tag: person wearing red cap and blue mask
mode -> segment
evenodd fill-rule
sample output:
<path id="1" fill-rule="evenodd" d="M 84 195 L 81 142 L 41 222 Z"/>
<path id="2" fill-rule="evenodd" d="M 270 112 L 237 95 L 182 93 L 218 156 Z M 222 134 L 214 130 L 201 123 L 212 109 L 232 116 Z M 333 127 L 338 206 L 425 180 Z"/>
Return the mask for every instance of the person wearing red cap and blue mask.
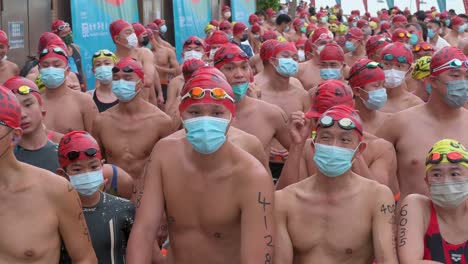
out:
<path id="1" fill-rule="evenodd" d="M 431 19 L 427 24 L 428 32 L 428 37 L 427 42 L 433 46 L 435 50 L 436 51 L 437 51 L 442 48 L 451 45 L 441 36 L 440 32 L 441 34 L 442 25 L 440 21 L 435 19 Z"/>
<path id="2" fill-rule="evenodd" d="M 450 45 L 453 46 L 457 47 L 459 42 L 463 39 L 466 38 L 467 34 L 465 31 L 467 27 L 467 25 L 464 20 L 464 19 L 458 16 L 454 16 L 450 21 L 451 26 L 452 30 L 450 32 L 446 34 L 445 38 Z"/>
<path id="3" fill-rule="evenodd" d="M 169 48 L 175 51 L 175 47 L 173 46 L 163 38 L 163 34 L 167 31 L 167 28 L 165 24 L 165 20 L 161 19 L 155 19 L 155 20 L 147 25 L 147 27 L 151 24 L 153 24 L 155 26 L 151 28 L 154 34 L 154 39 L 157 43 L 159 46 L 163 46 L 167 48 Z"/>
<path id="4" fill-rule="evenodd" d="M 393 43 L 391 39 L 383 35 L 375 35 L 370 37 L 365 46 L 366 52 L 368 59 L 378 62 L 380 62 L 380 58 L 381 50 L 386 46 L 391 43 Z"/>
<path id="5" fill-rule="evenodd" d="M 380 62 L 384 70 L 385 78 L 384 86 L 387 92 L 387 102 L 384 107 L 381 108 L 381 111 L 389 113 L 395 113 L 423 103 L 421 99 L 406 89 L 405 78 L 412 72 L 413 55 L 412 51 L 403 44 L 404 43 L 396 42 L 384 47 L 381 53 Z"/>
<path id="6" fill-rule="evenodd" d="M 322 51 L 321 50 L 319 58 L 320 62 L 319 64 L 320 72 L 320 76 L 323 81 L 334 79 L 337 80 L 344 80 L 344 67 L 345 69 L 344 60 L 344 53 L 342 49 L 339 45 L 334 43 L 329 43 L 331 44 L 326 44 Z"/>
<path id="7" fill-rule="evenodd" d="M 467 59 L 461 50 L 455 47 L 444 47 L 433 55 L 430 65 L 430 76 L 426 77 L 431 85 L 432 89 L 428 102 L 395 114 L 388 118 L 375 135 L 393 143 L 397 152 L 398 164 L 398 175 L 403 198 L 408 194 L 415 193 L 429 195 L 429 191 L 424 182 L 424 172 L 425 155 L 433 143 L 443 138 L 455 138 L 462 142 L 468 142 L 468 111 L 465 107 L 468 99 L 467 94 L 468 88 L 466 76 L 468 72 L 466 63 Z"/>
<path id="8" fill-rule="evenodd" d="M 68 54 L 68 60 L 70 71 L 76 74 L 78 78 L 80 86 L 81 86 L 81 90 L 86 91 L 87 87 L 85 71 L 83 70 L 82 59 L 80 50 L 79 46 L 73 43 L 73 38 L 71 29 L 70 24 L 62 20 L 58 19 L 51 23 L 51 31 L 60 37 L 66 45 L 67 49 L 66 50 Z"/>
<path id="9" fill-rule="evenodd" d="M 157 141 L 173 132 L 170 118 L 156 106 L 148 103 L 143 99 L 142 90 L 147 88 L 143 85 L 145 76 L 143 72 L 143 67 L 139 61 L 129 57 L 121 59 L 112 69 L 113 77 L 112 90 L 119 100 L 117 105 L 98 115 L 93 124 L 93 136 L 99 143 L 103 151 L 103 155 L 107 162 L 117 165 L 129 173 L 136 182 L 140 179 L 143 169 L 143 165 L 147 160 L 152 148 Z M 149 129 L 151 133 L 147 132 Z"/>
<path id="10" fill-rule="evenodd" d="M 119 19 L 112 22 L 109 26 L 110 34 L 115 45 L 116 45 L 116 49 L 115 53 L 118 58 L 131 57 L 137 59 L 143 66 L 145 78 L 144 79 L 144 86 L 149 89 L 144 89 L 143 94 L 143 98 L 154 105 L 163 104 L 164 100 L 160 83 L 160 79 L 158 74 L 155 70 L 154 59 L 153 53 L 147 48 L 139 48 L 138 38 L 132 25 L 126 21 L 121 19 Z M 157 90 L 158 95 L 155 94 Z"/>
<path id="11" fill-rule="evenodd" d="M 23 263 L 27 259 L 42 263 L 59 263 L 62 240 L 74 263 L 83 263 L 98 264 L 91 242 L 87 226 L 82 214 L 81 204 L 77 192 L 66 180 L 51 172 L 20 162 L 15 158 L 14 149 L 23 134 L 21 126 L 22 110 L 16 96 L 7 88 L 0 86 L 0 183 L 2 187 L 1 205 L 5 208 L 0 217 L 3 226 L 2 231 L 4 235 L 0 239 L 0 244 L 5 245 L 0 252 L 0 259 L 13 263 Z"/>
<path id="12" fill-rule="evenodd" d="M 7 35 L 4 31 L 0 30 L 0 67 L 2 70 L 0 73 L 0 84 L 3 84 L 5 81 L 14 76 L 18 76 L 20 74 L 20 70 L 18 66 L 14 63 L 8 60 L 7 58 L 7 54 L 10 47 L 9 40 Z"/>
<path id="13" fill-rule="evenodd" d="M 89 235 L 99 263 L 125 263 L 125 251 L 127 243 L 134 220 L 135 206 L 129 201 L 104 192 L 105 188 L 104 166 L 100 149 L 98 144 L 94 138 L 88 133 L 84 131 L 74 131 L 64 135 L 58 147 L 58 159 L 61 167 L 57 169 L 57 173 L 68 180 L 73 188 L 77 191 L 80 199 L 84 218 L 89 229 Z M 62 263 L 70 263 L 68 254 L 64 251 Z"/>
<path id="14" fill-rule="evenodd" d="M 231 42 L 239 46 L 248 56 L 250 58 L 254 55 L 252 49 L 250 45 L 244 44 L 248 39 L 248 28 L 244 23 L 240 22 L 236 22 L 233 28 L 233 38 Z"/>
<path id="15" fill-rule="evenodd" d="M 46 47 L 40 52 L 39 59 L 39 66 L 40 78 L 46 88 L 42 95 L 42 99 L 44 103 L 44 107 L 47 114 L 44 119 L 44 123 L 48 129 L 62 133 L 66 133 L 71 130 L 82 130 L 91 131 L 92 123 L 98 111 L 96 106 L 91 97 L 86 94 L 72 90 L 67 85 L 66 78 L 70 73 L 70 69 L 68 65 L 68 57 L 66 51 L 58 46 L 51 45 Z"/>
<path id="16" fill-rule="evenodd" d="M 143 193 L 137 196 L 137 211 L 127 251 L 127 264 L 150 263 L 157 231 L 160 225 L 160 216 L 165 212 L 168 218 L 171 249 L 169 257 L 179 262 L 196 264 L 207 263 L 264 263 L 266 259 L 273 261 L 274 249 L 271 245 L 275 239 L 275 233 L 273 219 L 273 187 L 271 176 L 259 162 L 228 140 L 231 123 L 236 114 L 236 109 L 233 90 L 221 72 L 214 67 L 206 66 L 197 70 L 186 83 L 181 93 L 181 102 L 179 109 L 186 133 L 185 137 L 162 139 L 154 148 L 144 174 L 145 181 Z M 195 255 L 203 255 L 203 258 L 194 258 Z M 217 219 L 212 218 L 214 211 Z"/>
<path id="17" fill-rule="evenodd" d="M 345 37 L 346 41 L 345 44 L 345 48 L 348 52 L 345 55 L 345 61 L 346 65 L 352 65 L 358 60 L 366 57 L 365 42 L 364 35 L 362 30 L 356 27 L 352 27 L 346 34 Z"/>
<path id="18" fill-rule="evenodd" d="M 374 258 L 380 263 L 398 263 L 397 255 L 394 246 L 394 232 L 392 222 L 395 218 L 395 202 L 391 191 L 388 187 L 373 180 L 365 178 L 351 170 L 352 166 L 358 159 L 362 159 L 363 153 L 367 146 L 363 139 L 362 123 L 357 112 L 351 107 L 347 105 L 337 105 L 330 108 L 318 117 L 316 125 L 316 138 L 304 148 L 314 149 L 313 159 L 307 163 L 314 163 L 317 168 L 316 173 L 275 193 L 275 209 L 277 233 L 276 248 L 274 263 L 297 263 L 302 264 L 311 263 L 318 259 L 325 263 L 371 263 Z M 327 82 L 338 82 L 335 80 Z"/>

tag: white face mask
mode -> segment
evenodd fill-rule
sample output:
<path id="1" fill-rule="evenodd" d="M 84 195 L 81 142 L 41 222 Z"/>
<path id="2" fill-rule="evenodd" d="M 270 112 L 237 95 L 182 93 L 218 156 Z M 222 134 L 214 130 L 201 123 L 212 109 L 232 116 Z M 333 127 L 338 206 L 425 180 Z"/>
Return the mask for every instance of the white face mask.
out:
<path id="1" fill-rule="evenodd" d="M 131 48 L 136 48 L 138 44 L 138 39 L 135 33 L 133 33 L 128 36 L 127 37 L 128 47 Z"/>
<path id="2" fill-rule="evenodd" d="M 305 54 L 304 50 L 300 49 L 299 51 L 298 49 L 298 53 L 299 61 L 303 62 L 304 60 L 305 62 Z"/>
<path id="3" fill-rule="evenodd" d="M 463 181 L 457 182 L 435 183 L 431 184 L 430 188 L 431 198 L 434 203 L 441 207 L 446 208 L 455 208 L 457 207 L 468 198 L 468 179 Z"/>
<path id="4" fill-rule="evenodd" d="M 213 60 L 215 55 L 215 54 L 219 48 L 214 48 L 216 49 L 211 49 L 210 51 L 210 55 L 209 56 L 210 60 Z"/>
<path id="5" fill-rule="evenodd" d="M 387 88 L 394 88 L 400 86 L 403 82 L 405 78 L 406 72 L 407 71 L 400 71 L 398 70 L 392 69 L 390 70 L 386 70 L 384 71 L 385 77 L 385 81 L 384 86 Z"/>
<path id="6" fill-rule="evenodd" d="M 443 30 L 441 27 L 438 32 L 439 32 L 439 35 L 442 35 L 444 31 Z"/>
<path id="7" fill-rule="evenodd" d="M 227 11 L 229 12 L 225 12 L 224 15 L 224 16 L 226 19 L 231 17 L 231 12 Z"/>
<path id="8" fill-rule="evenodd" d="M 188 51 L 184 52 L 184 60 L 193 59 L 202 59 L 202 58 L 204 54 L 200 52 L 193 50 Z"/>
<path id="9" fill-rule="evenodd" d="M 325 45 L 320 45 L 322 46 L 315 46 L 318 48 L 316 50 L 318 55 L 320 55 L 321 51 L 324 49 Z"/>

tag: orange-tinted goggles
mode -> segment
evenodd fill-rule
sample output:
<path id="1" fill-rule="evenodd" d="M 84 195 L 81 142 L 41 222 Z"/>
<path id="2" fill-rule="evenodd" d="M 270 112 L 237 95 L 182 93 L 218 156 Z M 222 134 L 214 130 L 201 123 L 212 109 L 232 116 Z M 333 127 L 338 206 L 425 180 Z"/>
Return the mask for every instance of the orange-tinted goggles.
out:
<path id="1" fill-rule="evenodd" d="M 425 51 L 434 51 L 433 47 L 432 46 L 428 44 L 425 44 L 421 45 L 418 44 L 414 46 L 413 50 L 414 52 L 418 52 L 422 50 Z"/>
<path id="2" fill-rule="evenodd" d="M 406 37 L 410 38 L 411 34 L 409 33 L 400 32 L 398 35 L 399 38 L 403 38 Z"/>
<path id="3" fill-rule="evenodd" d="M 429 164 L 439 164 L 442 160 L 444 155 L 445 156 L 446 156 L 448 161 L 451 163 L 457 163 L 464 162 L 468 162 L 468 159 L 465 158 L 462 153 L 458 152 L 440 153 L 434 152 L 436 153 L 431 153 L 430 155 L 426 160 L 426 165 Z"/>
<path id="4" fill-rule="evenodd" d="M 182 101 L 188 98 L 194 99 L 198 100 L 204 98 L 204 97 L 207 91 L 213 99 L 218 100 L 228 99 L 232 101 L 234 103 L 235 101 L 226 91 L 220 88 L 206 89 L 204 89 L 200 87 L 194 87 L 186 94 L 181 98 L 181 102 Z"/>

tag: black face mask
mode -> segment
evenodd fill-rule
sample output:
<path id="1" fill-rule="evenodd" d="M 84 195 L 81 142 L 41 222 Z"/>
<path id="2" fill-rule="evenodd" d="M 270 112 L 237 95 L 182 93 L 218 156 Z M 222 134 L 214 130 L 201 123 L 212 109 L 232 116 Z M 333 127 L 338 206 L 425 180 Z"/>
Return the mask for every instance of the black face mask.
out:
<path id="1" fill-rule="evenodd" d="M 248 34 L 244 34 L 241 39 L 241 42 L 243 42 L 247 40 L 248 38 Z"/>
<path id="2" fill-rule="evenodd" d="M 142 47 L 144 47 L 148 45 L 149 43 L 149 38 L 150 37 L 147 36 L 143 37 L 143 41 L 140 43 Z"/>

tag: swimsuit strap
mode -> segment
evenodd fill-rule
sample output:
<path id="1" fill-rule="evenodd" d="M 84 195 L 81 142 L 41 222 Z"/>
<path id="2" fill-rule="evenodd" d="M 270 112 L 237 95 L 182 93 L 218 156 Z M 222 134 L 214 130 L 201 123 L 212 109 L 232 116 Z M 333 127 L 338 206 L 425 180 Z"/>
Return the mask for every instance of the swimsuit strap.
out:
<path id="1" fill-rule="evenodd" d="M 112 194 L 117 195 L 117 188 L 118 176 L 118 172 L 117 167 L 113 164 L 111 164 L 112 169 L 113 173 L 111 184 L 109 192 Z"/>

